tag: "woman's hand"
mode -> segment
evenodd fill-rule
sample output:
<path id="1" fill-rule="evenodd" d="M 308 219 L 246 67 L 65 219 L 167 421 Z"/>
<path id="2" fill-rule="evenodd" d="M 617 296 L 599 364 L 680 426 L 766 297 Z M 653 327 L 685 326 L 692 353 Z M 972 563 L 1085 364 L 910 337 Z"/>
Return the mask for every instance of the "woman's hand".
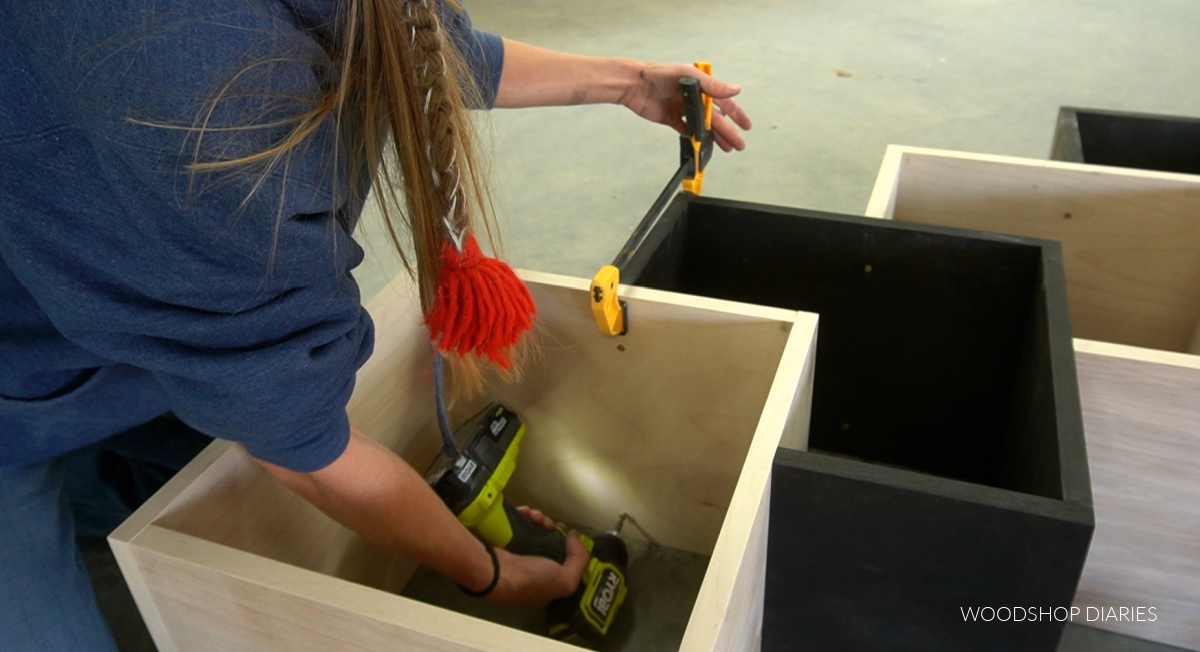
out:
<path id="1" fill-rule="evenodd" d="M 749 130 L 752 126 L 751 120 L 732 98 L 740 93 L 741 87 L 723 82 L 688 64 L 643 64 L 637 82 L 627 90 L 618 102 L 645 119 L 672 127 L 681 134 L 686 134 L 682 97 L 678 82 L 684 76 L 698 78 L 702 91 L 713 98 L 712 128 L 715 142 L 723 151 L 744 150 L 745 143 L 738 130 Z"/>
<path id="2" fill-rule="evenodd" d="M 546 605 L 555 599 L 572 595 L 579 586 L 581 576 L 590 558 L 576 534 L 573 530 L 567 536 L 567 557 L 562 565 L 546 557 L 515 555 L 501 549 L 496 550 L 500 566 L 500 579 L 496 587 L 486 598 L 491 601 L 508 604 L 519 604 L 538 607 Z"/>
<path id="3" fill-rule="evenodd" d="M 498 602 L 534 606 L 542 606 L 557 598 L 571 595 L 577 588 L 589 558 L 576 533 L 572 530 L 567 536 L 567 558 L 561 565 L 545 557 L 515 555 L 503 550 L 496 550 L 500 566 L 500 582 L 487 599 Z M 522 505 L 517 510 L 535 523 L 548 530 L 556 529 L 556 522 L 541 511 Z"/>
<path id="4" fill-rule="evenodd" d="M 556 522 L 539 510 L 526 506 L 521 506 L 516 509 L 536 524 L 548 530 L 556 528 Z"/>
<path id="5" fill-rule="evenodd" d="M 689 76 L 700 80 L 701 90 L 713 98 L 716 109 L 712 118 L 715 143 L 725 151 L 744 150 L 745 144 L 739 131 L 751 129 L 751 120 L 732 98 L 740 92 L 740 86 L 727 84 L 688 64 L 651 64 L 631 59 L 574 55 L 547 50 L 504 38 L 505 51 L 504 64 L 496 102 L 497 108 L 512 108 L 607 103 L 624 105 L 643 118 L 672 127 L 681 134 L 685 133 L 682 96 L 678 83 L 682 77 Z"/>
<path id="6" fill-rule="evenodd" d="M 421 475 L 393 452 L 352 428 L 348 445 L 341 455 L 326 467 L 307 473 L 288 470 L 260 460 L 260 464 L 281 482 L 338 521 L 365 537 L 379 548 L 429 566 L 476 592 L 487 587 L 494 576 L 494 566 L 485 546 L 462 526 Z M 576 536 L 569 536 L 567 544 L 567 558 L 564 565 L 543 557 L 515 556 L 503 550 L 496 550 L 500 568 L 499 582 L 487 599 L 497 602 L 541 606 L 559 597 L 570 596 L 576 589 L 589 557 Z M 528 510 L 528 515 L 543 527 L 554 522 L 535 510 Z"/>

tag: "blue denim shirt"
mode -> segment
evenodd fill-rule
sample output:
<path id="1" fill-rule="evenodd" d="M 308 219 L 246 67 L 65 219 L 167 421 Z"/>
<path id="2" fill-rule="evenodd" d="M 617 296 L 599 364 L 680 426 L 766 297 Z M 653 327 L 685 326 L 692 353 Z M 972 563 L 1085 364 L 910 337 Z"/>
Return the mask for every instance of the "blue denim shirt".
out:
<path id="1" fill-rule="evenodd" d="M 270 123 L 293 114 L 320 90 L 322 57 L 336 0 L 15 0 L 0 7 L 0 465 L 31 464 L 107 437 L 169 411 L 200 432 L 243 443 L 252 455 L 301 472 L 321 468 L 339 455 L 349 437 L 345 410 L 357 370 L 372 351 L 373 329 L 350 272 L 364 257 L 351 235 L 359 208 L 347 205 L 344 174 L 334 165 L 337 142 L 332 124 L 322 124 L 301 152 L 270 169 L 189 173 L 190 162 L 251 154 L 276 141 L 291 125 Z M 488 106 L 494 101 L 504 54 L 496 35 L 473 31 L 466 15 L 444 10 L 443 19 L 466 54 Z M 201 138 L 193 128 L 200 118 L 214 129 Z M 232 79 L 222 103 L 209 102 Z"/>

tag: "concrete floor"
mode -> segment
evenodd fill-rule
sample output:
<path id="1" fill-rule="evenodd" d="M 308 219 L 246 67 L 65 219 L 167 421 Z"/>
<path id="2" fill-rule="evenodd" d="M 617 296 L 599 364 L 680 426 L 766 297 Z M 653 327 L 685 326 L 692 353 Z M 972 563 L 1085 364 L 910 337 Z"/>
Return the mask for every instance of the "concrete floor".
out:
<path id="1" fill-rule="evenodd" d="M 622 56 L 658 61 L 711 60 L 719 77 L 744 86 L 740 102 L 755 122 L 745 153 L 713 156 L 705 182 L 704 195 L 862 215 L 886 146 L 892 143 L 1041 158 L 1049 153 L 1058 106 L 1066 105 L 1180 115 L 1200 115 L 1200 4 L 1191 0 L 910 0 L 709 0 L 700 4 L 677 1 L 466 0 L 477 26 L 542 47 L 587 54 Z M 613 258 L 678 164 L 675 134 L 617 107 L 599 106 L 493 112 L 480 118 L 491 134 L 493 179 L 507 257 L 517 267 L 588 277 Z M 368 216 L 361 238 L 370 256 L 358 274 L 364 297 L 373 296 L 400 267 Z M 1150 650 L 1141 643 L 1074 626 L 1065 635 L 1062 650 Z M 124 649 L 143 649 L 134 640 L 145 634 L 129 629 Z M 118 600 L 116 588 L 101 590 L 101 601 Z"/>
<path id="2" fill-rule="evenodd" d="M 1048 157 L 1058 108 L 1065 105 L 1179 115 L 1200 115 L 1200 4 L 1190 0 L 920 0 L 710 0 L 706 2 L 611 0 L 601 3 L 578 0 L 466 0 L 477 26 L 529 44 L 583 54 L 632 57 L 648 61 L 711 61 L 719 78 L 744 85 L 739 101 L 755 122 L 743 153 L 714 156 L 705 178 L 704 195 L 862 215 L 886 146 L 890 143 L 1039 158 Z M 507 256 L 514 266 L 589 278 L 616 254 L 678 164 L 675 132 L 642 120 L 619 106 L 497 110 L 480 117 L 493 140 L 493 181 Z M 398 268 L 385 240 L 368 228 L 363 238 L 371 256 L 359 274 L 365 297 L 373 295 Z"/>

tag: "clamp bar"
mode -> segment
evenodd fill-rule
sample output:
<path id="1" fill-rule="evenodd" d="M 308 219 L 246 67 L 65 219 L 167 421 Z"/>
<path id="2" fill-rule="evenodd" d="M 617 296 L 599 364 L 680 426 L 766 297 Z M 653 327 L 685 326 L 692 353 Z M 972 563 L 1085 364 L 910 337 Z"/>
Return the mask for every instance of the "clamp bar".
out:
<path id="1" fill-rule="evenodd" d="M 591 282 L 591 302 L 593 314 L 600 332 L 607 335 L 623 335 L 627 332 L 626 303 L 617 298 L 621 272 L 652 230 L 680 186 L 684 192 L 700 195 L 705 168 L 712 154 L 713 138 L 711 128 L 712 98 L 701 91 L 699 79 L 684 76 L 679 82 L 688 134 L 680 136 L 680 166 L 636 228 L 612 263 L 601 268 Z M 710 76 L 713 68 L 709 62 L 698 62 L 694 66 Z"/>
<path id="2" fill-rule="evenodd" d="M 620 281 L 620 273 L 626 266 L 658 221 L 666 207 L 675 194 L 678 186 L 694 167 L 690 160 L 684 162 L 648 211 L 612 263 L 602 267 L 592 280 L 591 287 L 591 305 L 598 327 L 602 334 L 611 335 L 623 335 L 627 332 L 626 313 L 627 303 L 618 299 L 617 292 Z"/>
<path id="3" fill-rule="evenodd" d="M 613 261 L 612 265 L 623 271 L 629 261 L 658 221 L 667 206 L 676 193 L 676 189 L 694 168 L 692 161 L 688 160 L 683 163 L 662 191 Z"/>

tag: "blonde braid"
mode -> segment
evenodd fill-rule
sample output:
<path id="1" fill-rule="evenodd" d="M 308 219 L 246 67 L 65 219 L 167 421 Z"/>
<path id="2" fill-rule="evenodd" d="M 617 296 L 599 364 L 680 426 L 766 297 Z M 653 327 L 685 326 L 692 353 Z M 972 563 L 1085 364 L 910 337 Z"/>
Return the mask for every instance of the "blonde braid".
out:
<path id="1" fill-rule="evenodd" d="M 418 130 L 429 166 L 430 182 L 437 197 L 445 235 L 461 253 L 463 246 L 463 239 L 471 224 L 458 163 L 459 142 L 462 130 L 456 119 L 463 111 L 461 91 L 451 71 L 447 68 L 445 56 L 446 44 L 436 13 L 430 5 L 430 0 L 405 0 L 404 11 L 409 22 L 417 95 L 424 116 L 423 129 Z"/>
<path id="2" fill-rule="evenodd" d="M 430 163 L 431 181 L 445 208 L 443 219 L 446 235 L 455 245 L 455 249 L 462 252 L 462 241 L 470 222 L 458 167 L 458 132 L 454 117 L 462 112 L 462 95 L 446 67 L 445 54 L 445 37 L 438 24 L 437 14 L 428 5 L 429 0 L 406 0 L 405 13 L 414 17 L 412 29 L 416 79 L 428 130 L 428 139 L 425 145 L 425 153 Z M 424 17 L 415 18 L 421 16 L 420 8 L 424 8 Z"/>
<path id="3" fill-rule="evenodd" d="M 410 152 L 405 169 L 410 221 L 417 246 L 422 304 L 428 320 L 433 318 L 435 302 L 462 301 L 475 305 L 478 315 L 488 314 L 486 298 L 477 304 L 478 297 L 467 291 L 454 300 L 438 296 L 444 260 L 441 251 L 444 243 L 450 243 L 460 260 L 478 254 L 478 246 L 469 241 L 473 215 L 482 208 L 482 188 L 473 165 L 473 129 L 467 117 L 462 84 L 474 81 L 447 41 L 432 0 L 403 0 L 403 14 L 407 23 L 413 94 L 409 106 L 420 111 L 413 118 L 412 142 L 400 143 L 397 135 L 397 148 Z M 482 360 L 463 349 L 462 341 L 439 330 L 432 321 L 426 321 L 443 350 L 449 336 L 458 354 L 447 356 L 455 394 L 462 390 L 475 395 L 483 386 Z M 498 310 L 474 328 L 498 332 L 501 337 L 516 337 L 515 333 L 505 332 L 505 324 L 521 323 L 521 311 L 510 306 L 502 296 L 504 283 L 493 277 L 488 292 L 499 294 L 492 304 Z M 519 376 L 519 362 L 510 365 L 501 354 L 497 359 L 511 377 Z M 476 332 L 469 340 L 478 346 L 495 335 Z M 526 288 L 520 286 L 530 315 L 534 310 Z M 509 355 L 520 359 L 523 347 L 509 347 Z M 413 179 L 418 179 L 423 188 L 414 187 Z M 504 264 L 508 276 L 517 279 Z M 463 290 L 447 290 L 454 295 Z M 529 328 L 527 319 L 521 330 Z"/>

